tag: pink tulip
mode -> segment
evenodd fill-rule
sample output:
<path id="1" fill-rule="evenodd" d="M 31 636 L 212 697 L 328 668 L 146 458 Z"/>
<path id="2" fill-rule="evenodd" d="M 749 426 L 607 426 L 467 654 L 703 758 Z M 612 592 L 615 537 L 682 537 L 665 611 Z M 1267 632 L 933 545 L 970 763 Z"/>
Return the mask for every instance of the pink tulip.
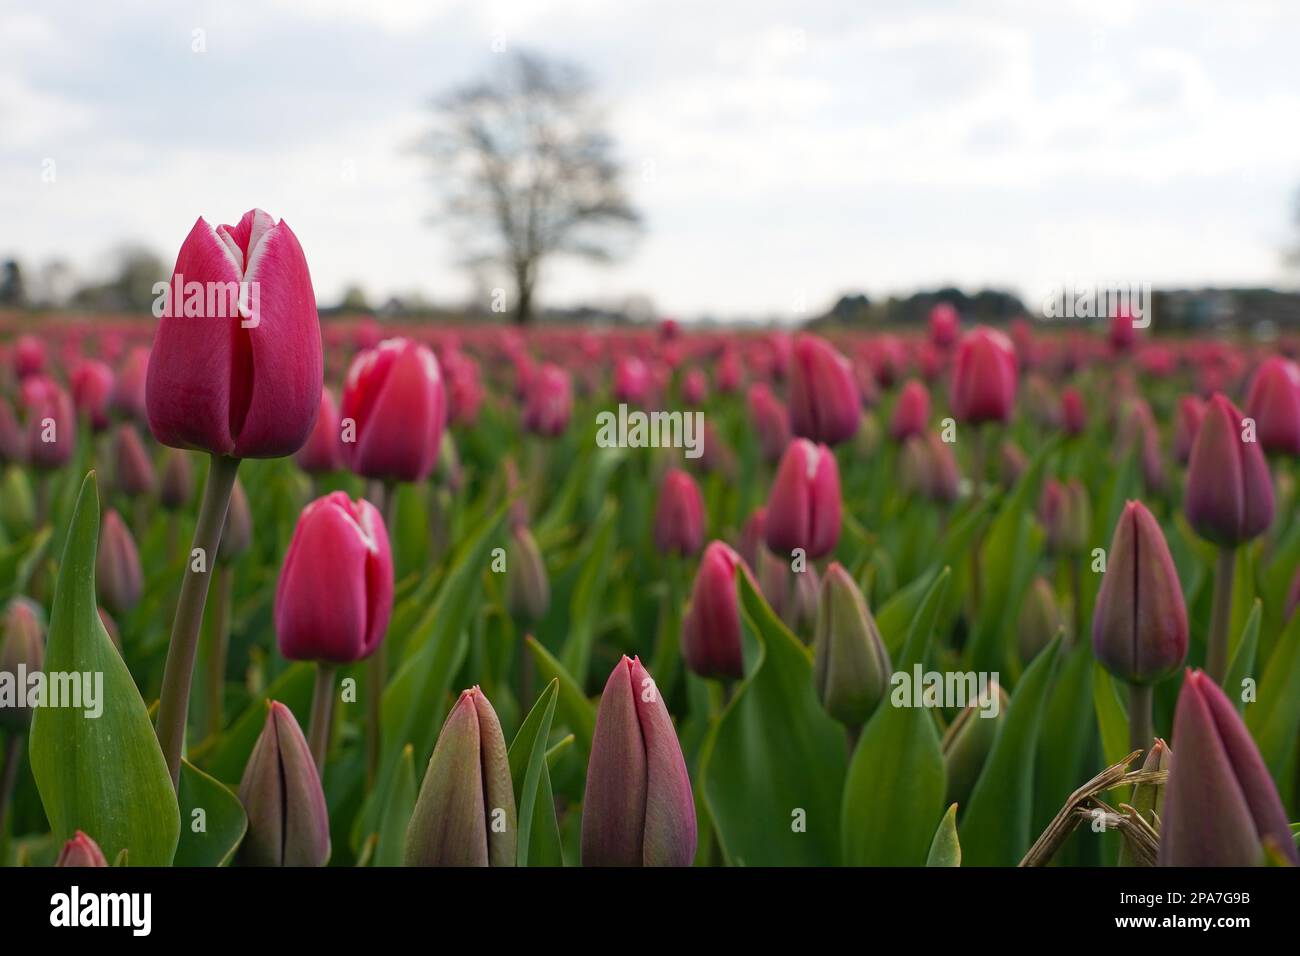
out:
<path id="1" fill-rule="evenodd" d="M 825 340 L 810 334 L 803 334 L 796 338 L 790 392 L 791 422 L 795 434 L 825 444 L 836 444 L 851 438 L 858 429 L 862 413 L 860 396 L 849 361 Z"/>
<path id="2" fill-rule="evenodd" d="M 215 229 L 199 217 L 178 255 L 169 298 L 149 356 L 146 398 L 150 428 L 160 443 L 241 458 L 273 458 L 292 454 L 306 441 L 318 411 L 323 372 L 321 335 L 310 275 L 298 239 L 283 220 L 277 224 L 265 211 L 251 210 L 234 226 L 223 225 Z M 226 296 L 208 295 L 218 314 L 207 315 L 207 300 L 194 313 L 192 299 L 174 292 L 182 284 L 202 283 L 207 290 L 237 288 L 240 282 L 248 283 L 250 308 L 243 315 Z"/>
<path id="3" fill-rule="evenodd" d="M 150 354 L 149 349 L 137 346 L 130 351 L 117 373 L 109 400 L 109 407 L 112 412 L 131 418 L 143 425 L 148 425 L 148 414 L 146 388 Z"/>
<path id="4" fill-rule="evenodd" d="M 567 428 L 572 414 L 573 404 L 572 386 L 569 374 L 558 365 L 546 363 L 539 368 L 528 386 L 523 416 L 524 428 L 532 433 L 548 437 L 562 435 Z"/>
<path id="5" fill-rule="evenodd" d="M 116 510 L 110 509 L 104 513 L 96 563 L 96 585 L 100 601 L 113 615 L 120 616 L 134 608 L 143 593 L 143 575 L 138 550 L 133 537 Z"/>
<path id="6" fill-rule="evenodd" d="M 831 553 L 838 542 L 841 520 L 840 486 L 837 462 L 828 447 L 800 438 L 791 442 L 783 458 L 772 486 L 767 505 L 766 540 L 768 547 L 778 555 L 788 556 L 796 549 L 803 549 L 807 556 L 814 559 Z"/>
<path id="7" fill-rule="evenodd" d="M 440 367 L 433 353 L 427 347 L 402 337 L 383 341 L 375 348 L 358 354 L 351 363 L 345 383 L 340 413 L 344 459 L 353 472 L 368 478 L 412 482 L 424 481 L 437 464 L 446 418 L 446 395 Z"/>
<path id="8" fill-rule="evenodd" d="M 598 710 L 583 800 L 581 854 L 583 866 L 688 866 L 693 862 L 697 840 L 696 814 L 690 779 L 670 715 L 655 684 L 638 659 L 621 658 L 605 685 Z"/>
<path id="9" fill-rule="evenodd" d="M 71 376 L 71 387 L 74 404 L 79 414 L 88 421 L 93 431 L 98 432 L 105 430 L 109 423 L 109 399 L 114 383 L 113 372 L 107 364 L 98 360 L 88 359 L 78 363 Z"/>
<path id="10" fill-rule="evenodd" d="M 705 529 L 705 514 L 703 498 L 695 481 L 688 473 L 679 469 L 670 469 L 663 477 L 655 517 L 654 533 L 656 546 L 661 553 L 675 553 L 685 556 L 697 553 L 702 548 Z"/>
<path id="11" fill-rule="evenodd" d="M 617 361 L 614 371 L 614 382 L 613 389 L 616 402 L 638 405 L 644 403 L 649 396 L 651 386 L 649 368 L 640 358 L 626 354 Z"/>
<path id="12" fill-rule="evenodd" d="M 155 484 L 155 472 L 152 460 L 135 426 L 127 421 L 117 427 L 113 440 L 114 479 L 117 486 L 128 498 L 151 494 Z"/>
<path id="13" fill-rule="evenodd" d="M 287 552 L 276 589 L 274 618 L 281 655 L 292 660 L 318 660 L 344 664 L 369 656 L 384 637 L 393 606 L 393 565 L 387 532 L 379 512 L 366 500 L 351 501 L 344 492 L 334 492 L 309 504 L 300 517 Z"/>
<path id="14" fill-rule="evenodd" d="M 96 842 L 81 830 L 77 830 L 73 838 L 66 841 L 54 865 L 60 868 L 107 868 L 108 863 L 102 851 Z"/>
<path id="15" fill-rule="evenodd" d="M 1174 423 L 1174 437 L 1175 457 L 1180 464 L 1185 465 L 1189 462 L 1196 435 L 1205 413 L 1205 402 L 1196 395 L 1187 395 L 1180 398 Z"/>
<path id="16" fill-rule="evenodd" d="M 734 573 L 741 562 L 739 555 L 724 543 L 715 540 L 705 549 L 693 587 L 691 602 L 682 625 L 683 656 L 687 667 L 699 676 L 737 679 L 743 676 L 740 617 Z"/>
<path id="17" fill-rule="evenodd" d="M 76 439 L 76 415 L 71 398 L 55 381 L 34 375 L 24 380 L 23 398 L 27 411 L 26 442 L 25 456 L 28 464 L 39 469 L 56 469 L 67 463 L 72 457 Z"/>
<path id="18" fill-rule="evenodd" d="M 1080 392 L 1076 389 L 1071 387 L 1064 391 L 1061 398 L 1061 420 L 1063 429 L 1068 436 L 1077 436 L 1084 431 L 1087 421 L 1087 410 Z"/>
<path id="19" fill-rule="evenodd" d="M 1288 455 L 1300 455 L 1300 368 L 1294 362 L 1274 356 L 1262 363 L 1252 382 L 1247 403 L 1247 413 L 1256 420 L 1258 440 L 1265 451 Z"/>
<path id="20" fill-rule="evenodd" d="M 306 442 L 294 456 L 298 467 L 308 474 L 325 474 L 339 470 L 343 465 L 343 450 L 338 409 L 332 392 L 327 388 L 322 388 L 319 411 L 313 428 Z"/>
<path id="21" fill-rule="evenodd" d="M 1209 401 L 1192 450 L 1187 475 L 1184 510 L 1189 522 L 1199 535 L 1221 546 L 1235 546 L 1262 534 L 1272 522 L 1274 510 L 1273 490 L 1267 463 L 1258 441 L 1246 441 L 1242 413 L 1224 395 L 1216 394 Z"/>
<path id="22" fill-rule="evenodd" d="M 780 459 L 791 439 L 791 429 L 788 411 L 766 383 L 758 382 L 750 387 L 747 397 L 750 419 L 758 438 L 764 460 L 774 462 Z"/>
<path id="23" fill-rule="evenodd" d="M 932 306 L 929 315 L 930 342 L 939 349 L 947 349 L 955 343 L 959 334 L 960 318 L 958 312 L 950 303 L 942 302 Z"/>
<path id="24" fill-rule="evenodd" d="M 1018 374 L 1015 350 L 1010 340 L 1001 332 L 985 327 L 977 327 L 964 337 L 958 349 L 952 375 L 950 400 L 954 414 L 959 421 L 974 424 L 990 421 L 1009 422 L 1014 410 Z"/>
<path id="25" fill-rule="evenodd" d="M 922 434 L 927 429 L 930 413 L 930 395 L 924 384 L 914 378 L 904 385 L 894 409 L 890 424 L 890 437 L 897 442 L 902 442 L 914 435 Z"/>

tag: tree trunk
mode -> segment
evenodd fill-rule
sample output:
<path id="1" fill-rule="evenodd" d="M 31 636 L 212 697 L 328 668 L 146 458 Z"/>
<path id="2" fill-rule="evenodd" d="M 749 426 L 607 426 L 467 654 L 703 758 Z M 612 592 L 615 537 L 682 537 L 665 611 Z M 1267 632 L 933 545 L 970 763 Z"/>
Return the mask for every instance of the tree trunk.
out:
<path id="1" fill-rule="evenodd" d="M 522 326 L 531 324 L 533 317 L 533 281 L 525 269 L 516 274 L 515 278 L 517 303 L 514 315 L 515 324 Z"/>

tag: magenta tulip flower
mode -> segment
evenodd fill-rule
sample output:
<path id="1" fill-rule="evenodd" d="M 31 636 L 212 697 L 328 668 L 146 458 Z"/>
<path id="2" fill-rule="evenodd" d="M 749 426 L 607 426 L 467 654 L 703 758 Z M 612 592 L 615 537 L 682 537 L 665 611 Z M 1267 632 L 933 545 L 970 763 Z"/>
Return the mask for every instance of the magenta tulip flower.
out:
<path id="1" fill-rule="evenodd" d="M 583 866 L 690 866 L 695 854 L 697 838 L 696 814 L 690 780 L 673 723 L 657 687 L 638 659 L 621 658 L 605 685 L 598 710 L 583 800 L 581 854 Z"/>
<path id="2" fill-rule="evenodd" d="M 691 601 L 682 625 L 682 646 L 684 662 L 690 670 L 703 677 L 737 679 L 743 676 L 740 615 L 734 574 L 741 561 L 740 556 L 723 542 L 714 541 L 705 549 L 693 587 Z"/>
<path id="3" fill-rule="evenodd" d="M 1245 440 L 1244 416 L 1225 396 L 1216 393 L 1209 401 L 1192 450 L 1187 476 L 1184 510 L 1189 523 L 1202 537 L 1221 546 L 1234 547 L 1263 533 L 1272 522 L 1274 509 L 1273 489 L 1267 463 L 1259 442 Z"/>
<path id="4" fill-rule="evenodd" d="M 65 842 L 54 865 L 58 868 L 107 868 L 108 863 L 102 851 L 96 842 L 81 830 L 77 830 L 73 838 Z"/>
<path id="5" fill-rule="evenodd" d="M 832 445 L 845 441 L 857 432 L 862 412 L 861 399 L 850 362 L 825 340 L 809 333 L 797 337 L 794 348 L 790 394 L 791 427 L 796 435 L 821 443 Z"/>
<path id="6" fill-rule="evenodd" d="M 1252 866 L 1264 864 L 1266 844 L 1282 861 L 1300 867 L 1300 860 L 1277 789 L 1247 728 L 1223 691 L 1203 671 L 1190 671 L 1185 678 L 1175 711 L 1173 744 L 1160 831 L 1159 864 L 1163 866 Z"/>
<path id="7" fill-rule="evenodd" d="M 109 401 L 114 384 L 114 376 L 111 368 L 103 361 L 87 359 L 79 362 L 73 371 L 70 382 L 74 404 L 78 412 L 90 425 L 93 432 L 101 432 L 109 426 Z"/>
<path id="8" fill-rule="evenodd" d="M 975 424 L 990 421 L 1009 422 L 1014 410 L 1018 371 L 1015 349 L 1010 340 L 1001 332 L 982 326 L 974 329 L 963 338 L 958 349 L 952 374 L 950 403 L 958 421 Z"/>
<path id="9" fill-rule="evenodd" d="M 781 556 L 788 556 L 796 549 L 803 549 L 809 558 L 819 558 L 832 552 L 838 542 L 841 522 L 841 498 L 838 468 L 834 455 L 825 445 L 815 445 L 807 439 L 799 438 L 791 442 L 781 462 L 767 502 L 766 543 L 771 550 Z"/>
<path id="10" fill-rule="evenodd" d="M 1261 364 L 1252 382 L 1247 403 L 1248 414 L 1256 421 L 1259 442 L 1265 451 L 1288 455 L 1300 455 L 1300 369 L 1295 362 L 1279 357 L 1271 357 Z"/>
<path id="11" fill-rule="evenodd" d="M 892 439 L 898 442 L 903 442 L 910 437 L 921 434 L 927 429 L 930 413 L 930 395 L 924 383 L 914 378 L 906 383 L 900 393 L 891 418 L 889 432 Z"/>
<path id="12" fill-rule="evenodd" d="M 237 458 L 270 458 L 290 455 L 305 443 L 317 414 L 323 375 L 321 335 L 312 285 L 303 251 L 290 227 L 260 210 L 251 210 L 235 225 L 213 228 L 200 217 L 180 249 L 148 364 L 146 399 L 150 427 L 160 443 Z M 205 291 L 199 302 L 189 294 L 192 283 Z M 236 293 L 242 282 L 248 291 L 242 306 Z"/>
<path id="13" fill-rule="evenodd" d="M 747 395 L 747 401 L 751 423 L 757 435 L 764 460 L 771 462 L 779 461 L 790 441 L 792 435 L 789 414 L 785 406 L 766 383 L 756 382 L 750 388 Z"/>
<path id="14" fill-rule="evenodd" d="M 656 546 L 662 554 L 674 553 L 685 556 L 697 553 L 703 545 L 705 529 L 705 511 L 702 495 L 694 479 L 683 470 L 674 468 L 665 473 L 661 486 L 655 517 L 654 534 Z"/>
<path id="15" fill-rule="evenodd" d="M 551 363 L 544 363 L 535 373 L 528 386 L 524 405 L 523 422 L 526 431 L 548 437 L 562 435 L 568 425 L 572 414 L 573 398 L 570 376 L 563 368 Z"/>
<path id="16" fill-rule="evenodd" d="M 307 441 L 295 455 L 295 461 L 302 470 L 309 474 L 326 474 L 339 470 L 343 465 L 343 452 L 338 409 L 332 392 L 327 388 L 322 388 L 318 416 Z"/>
<path id="17" fill-rule="evenodd" d="M 423 481 L 436 466 L 446 419 L 446 395 L 440 368 L 435 355 L 425 346 L 404 338 L 384 340 L 375 348 L 358 354 L 351 364 L 345 384 L 340 412 L 343 436 L 344 459 L 352 471 L 367 478 L 411 482 Z"/>
<path id="18" fill-rule="evenodd" d="M 393 591 L 393 565 L 387 532 L 379 512 L 366 500 L 351 501 L 344 492 L 334 492 L 309 504 L 301 514 L 283 564 L 276 591 L 274 615 L 279 649 L 286 659 L 350 663 L 369 656 L 384 637 L 392 609 Z"/>

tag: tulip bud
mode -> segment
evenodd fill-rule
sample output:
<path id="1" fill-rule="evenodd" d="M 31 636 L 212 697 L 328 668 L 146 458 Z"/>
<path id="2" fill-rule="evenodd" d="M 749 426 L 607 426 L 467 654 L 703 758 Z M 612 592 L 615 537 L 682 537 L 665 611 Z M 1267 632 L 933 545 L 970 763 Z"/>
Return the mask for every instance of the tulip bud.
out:
<path id="1" fill-rule="evenodd" d="M 1001 483 L 1004 487 L 1009 488 L 1015 485 L 1024 473 L 1028 466 L 1028 460 L 1025 454 L 1014 442 L 1008 440 L 1001 443 L 999 453 L 999 471 Z"/>
<path id="2" fill-rule="evenodd" d="M 164 462 L 159 494 L 160 502 L 163 508 L 174 511 L 183 508 L 189 501 L 193 493 L 193 467 L 190 453 L 180 449 L 167 449 Z"/>
<path id="3" fill-rule="evenodd" d="M 700 676 L 737 679 L 743 676 L 740 615 L 734 575 L 741 559 L 738 554 L 722 542 L 715 541 L 706 546 L 693 587 L 691 602 L 684 618 L 682 629 L 683 656 L 687 667 Z"/>
<path id="4" fill-rule="evenodd" d="M 930 396 L 924 384 L 914 379 L 905 384 L 894 408 L 889 431 L 892 439 L 901 442 L 912 436 L 923 434 L 928 424 L 930 412 Z"/>
<path id="5" fill-rule="evenodd" d="M 79 414 L 87 421 L 94 432 L 104 431 L 109 426 L 109 398 L 113 389 L 114 377 L 111 368 L 104 362 L 92 358 L 79 361 L 72 373 L 70 382 L 74 405 Z"/>
<path id="6" fill-rule="evenodd" d="M 765 537 L 766 507 L 757 507 L 743 526 L 739 546 L 739 554 L 748 567 L 755 568 L 759 567 L 759 557 L 766 552 Z"/>
<path id="7" fill-rule="evenodd" d="M 96 842 L 81 830 L 77 830 L 73 838 L 65 842 L 55 864 L 56 868 L 83 868 L 108 867 L 107 860 Z"/>
<path id="8" fill-rule="evenodd" d="M 583 800 L 581 854 L 583 866 L 689 866 L 694 859 L 697 839 L 696 817 L 690 779 L 671 718 L 655 684 L 638 659 L 621 658 L 605 685 L 598 710 Z"/>
<path id="9" fill-rule="evenodd" d="M 1086 427 L 1087 411 L 1082 396 L 1076 388 L 1068 388 L 1062 393 L 1061 404 L 1061 420 L 1063 429 L 1068 436 L 1076 436 L 1082 433 Z"/>
<path id="10" fill-rule="evenodd" d="M 887 692 L 892 665 L 875 622 L 858 587 L 840 564 L 832 562 L 822 581 L 817 608 L 814 642 L 814 680 L 819 699 L 832 717 L 849 727 L 859 727 L 865 724 Z"/>
<path id="11" fill-rule="evenodd" d="M 1136 332 L 1131 315 L 1127 308 L 1120 308 L 1112 319 L 1108 335 L 1108 342 L 1114 352 L 1123 353 L 1131 350 L 1136 340 Z"/>
<path id="12" fill-rule="evenodd" d="M 834 456 L 826 445 L 815 445 L 807 439 L 800 438 L 792 441 L 783 457 L 773 484 L 767 504 L 766 541 L 772 551 L 784 557 L 801 547 L 811 560 L 832 553 L 839 539 L 841 519 L 841 503 L 838 467 Z"/>
<path id="13" fill-rule="evenodd" d="M 550 597 L 549 579 L 544 561 L 534 538 L 526 526 L 516 525 L 512 528 L 507 556 L 507 599 L 511 612 L 530 621 L 537 621 L 544 618 L 549 608 Z"/>
<path id="14" fill-rule="evenodd" d="M 505 739 L 495 710 L 477 686 L 463 691 L 444 724 L 430 760 L 407 831 L 405 862 L 406 866 L 515 866 L 518 834 L 515 802 Z"/>
<path id="15" fill-rule="evenodd" d="M 218 558 L 224 562 L 231 562 L 246 551 L 252 544 L 253 530 L 251 510 L 241 482 L 237 478 L 233 485 L 218 551 Z"/>
<path id="16" fill-rule="evenodd" d="M 1139 502 L 1129 500 L 1119 520 L 1107 557 L 1106 571 L 1096 601 L 1093 620 L 1093 646 L 1096 659 L 1113 674 L 1132 684 L 1152 684 L 1174 672 L 1187 657 L 1188 623 L 1181 585 L 1163 533 L 1149 510 Z"/>
<path id="17" fill-rule="evenodd" d="M 1020 659 L 1026 663 L 1031 660 L 1054 639 L 1065 621 L 1052 588 L 1046 579 L 1040 576 L 1035 578 L 1026 595 L 1017 621 Z"/>
<path id="18" fill-rule="evenodd" d="M 527 390 L 523 418 L 524 427 L 529 432 L 548 437 L 560 436 L 567 428 L 571 418 L 573 406 L 573 396 L 570 375 L 562 368 L 549 362 L 542 365 L 532 379 Z"/>
<path id="19" fill-rule="evenodd" d="M 971 794 L 1007 712 L 1009 701 L 1007 694 L 996 681 L 991 681 L 989 687 L 989 699 L 972 702 L 957 715 L 944 734 L 941 744 L 945 765 L 947 784 L 945 803 L 965 805 Z M 993 694 L 997 697 L 996 710 L 991 707 Z"/>
<path id="20" fill-rule="evenodd" d="M 1244 440 L 1243 416 L 1229 400 L 1217 393 L 1208 404 L 1193 447 L 1187 475 L 1184 509 L 1187 519 L 1199 535 L 1220 546 L 1233 547 L 1252 539 L 1265 531 L 1272 522 L 1274 507 L 1272 484 L 1266 460 L 1258 442 Z"/>
<path id="21" fill-rule="evenodd" d="M 685 373 L 682 380 L 681 391 L 682 397 L 685 403 L 692 406 L 698 406 L 704 404 L 708 396 L 708 390 L 707 379 L 702 369 L 692 368 Z"/>
<path id="22" fill-rule="evenodd" d="M 286 706 L 276 701 L 269 701 L 267 719 L 247 763 L 239 788 L 239 798 L 247 814 L 248 829 L 239 851 L 240 863 L 253 866 L 321 867 L 325 865 L 331 855 L 328 814 L 317 768 L 296 718 Z"/>
<path id="23" fill-rule="evenodd" d="M 1279 357 L 1271 357 L 1261 364 L 1252 382 L 1247 403 L 1248 414 L 1257 422 L 1258 439 L 1265 451 L 1288 455 L 1300 455 L 1300 369 L 1295 362 Z"/>
<path id="24" fill-rule="evenodd" d="M 347 664 L 369 656 L 384 637 L 392 610 L 393 592 L 393 566 L 388 536 L 380 513 L 366 500 L 351 501 L 344 492 L 334 492 L 309 504 L 300 516 L 284 560 L 276 590 L 274 614 L 279 650 L 289 660 L 313 660 Z"/>
<path id="25" fill-rule="evenodd" d="M 75 447 L 76 433 L 76 416 L 70 397 L 56 382 L 42 377 L 29 377 L 24 384 L 24 403 L 27 409 L 26 446 L 26 462 L 36 469 L 49 470 L 60 468 L 71 459 Z"/>
<path id="26" fill-rule="evenodd" d="M 778 461 L 790 442 L 791 430 L 789 415 L 785 407 L 766 383 L 758 382 L 750 387 L 747 398 L 751 422 L 757 435 L 764 460 L 771 462 Z"/>
<path id="27" fill-rule="evenodd" d="M 975 424 L 990 421 L 1009 421 L 1014 410 L 1018 370 L 1014 346 L 1003 333 L 984 327 L 977 327 L 965 336 L 959 345 L 952 374 L 950 403 L 958 421 Z"/>
<path id="28" fill-rule="evenodd" d="M 22 379 L 42 374 L 45 368 L 47 355 L 45 343 L 38 337 L 28 334 L 23 334 L 16 339 L 14 349 L 14 366 L 17 376 Z"/>
<path id="29" fill-rule="evenodd" d="M 821 443 L 834 445 L 851 438 L 858 428 L 861 416 L 861 400 L 849 361 L 826 341 L 810 333 L 797 336 L 794 348 L 790 397 L 792 427 L 796 435 Z"/>
<path id="30" fill-rule="evenodd" d="M 122 648 L 120 633 L 116 623 L 106 609 L 102 606 L 97 606 L 98 615 L 111 641 L 121 654 Z"/>
<path id="31" fill-rule="evenodd" d="M 1047 532 L 1047 546 L 1049 553 L 1056 555 L 1077 555 L 1085 549 L 1091 524 L 1091 513 L 1086 489 L 1079 479 L 1073 478 L 1063 485 L 1055 479 L 1049 479 L 1045 483 L 1039 506 L 1039 517 Z"/>
<path id="32" fill-rule="evenodd" d="M 343 453 L 338 409 L 332 392 L 324 387 L 321 392 L 319 411 L 311 432 L 305 443 L 295 455 L 295 461 L 300 469 L 309 474 L 326 474 L 339 470 L 343 465 Z"/>
<path id="33" fill-rule="evenodd" d="M 959 332 L 960 319 L 956 308 L 947 302 L 940 302 L 932 307 L 929 314 L 929 327 L 930 341 L 937 349 L 948 349 L 956 342 Z"/>
<path id="34" fill-rule="evenodd" d="M 1174 718 L 1174 751 L 1170 756 L 1158 859 L 1161 866 L 1254 866 L 1264 862 L 1266 842 L 1274 853 L 1295 866 L 1300 860 L 1277 789 L 1250 734 L 1230 700 L 1206 674 L 1198 670 L 1188 672 L 1180 692 Z"/>
<path id="35" fill-rule="evenodd" d="M 25 679 L 20 673 L 20 667 L 27 675 L 42 670 L 44 662 L 44 624 L 40 607 L 26 598 L 14 597 L 6 608 L 0 640 L 0 672 L 15 686 Z M 17 705 L 16 700 L 12 703 L 0 701 L 0 729 L 6 729 L 13 733 L 25 734 L 32 717 L 31 708 Z"/>
<path id="36" fill-rule="evenodd" d="M 96 583 L 100 601 L 114 614 L 119 616 L 131 610 L 139 600 L 143 591 L 143 578 L 138 551 L 132 535 L 116 510 L 108 509 L 104 515 L 96 564 Z"/>
<path id="37" fill-rule="evenodd" d="M 149 424 L 157 441 L 175 447 L 194 448 L 237 458 L 269 458 L 290 455 L 304 444 L 317 413 L 323 374 L 321 334 L 312 285 L 302 248 L 288 225 L 259 210 L 251 210 L 236 225 L 213 228 L 200 216 L 180 249 L 148 363 L 146 397 Z M 196 281 L 210 288 L 250 290 L 243 303 L 210 293 L 198 304 L 184 289 Z"/>
<path id="38" fill-rule="evenodd" d="M 703 545 L 705 526 L 704 502 L 700 491 L 693 478 L 684 471 L 674 468 L 665 473 L 661 486 L 655 517 L 654 535 L 657 549 L 664 554 L 676 553 L 685 556 L 697 553 Z"/>
<path id="39" fill-rule="evenodd" d="M 1185 465 L 1190 461 L 1191 450 L 1205 412 L 1205 402 L 1195 395 L 1188 395 L 1180 398 L 1174 425 L 1174 435 L 1175 455 L 1180 465 Z"/>
<path id="40" fill-rule="evenodd" d="M 343 457 L 350 468 L 362 477 L 413 482 L 425 480 L 437 464 L 446 417 L 445 388 L 437 359 L 426 346 L 401 338 L 386 340 L 374 349 L 359 353 L 352 363 L 346 379 L 340 413 L 344 428 Z M 348 424 L 354 425 L 354 440 L 349 440 Z"/>
<path id="41" fill-rule="evenodd" d="M 134 425 L 125 422 L 115 431 L 113 448 L 114 476 L 118 488 L 128 497 L 146 495 L 153 491 L 155 480 L 153 463 Z"/>
<path id="42" fill-rule="evenodd" d="M 125 361 L 119 369 L 109 400 L 109 407 L 112 412 L 131 418 L 141 424 L 148 424 L 148 416 L 146 390 L 150 350 L 138 345 L 129 352 Z"/>

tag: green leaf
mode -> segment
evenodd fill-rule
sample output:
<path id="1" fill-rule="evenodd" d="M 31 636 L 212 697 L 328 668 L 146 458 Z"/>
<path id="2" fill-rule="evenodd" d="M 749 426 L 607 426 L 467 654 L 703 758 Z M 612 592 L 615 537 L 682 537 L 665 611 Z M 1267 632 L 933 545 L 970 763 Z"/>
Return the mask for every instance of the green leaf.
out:
<path id="1" fill-rule="evenodd" d="M 1042 832 L 1068 797 L 1091 773 L 1085 772 L 1086 762 L 1098 732 L 1093 719 L 1092 652 L 1090 641 L 1079 641 L 1064 657 L 1056 673 L 1045 707 L 1042 726 L 1036 749 L 1034 832 Z"/>
<path id="2" fill-rule="evenodd" d="M 725 859 L 736 865 L 830 865 L 838 861 L 839 801 L 846 765 L 844 730 L 822 710 L 814 691 L 811 654 L 772 612 L 742 568 L 738 571 L 743 626 L 758 648 L 754 665 L 721 715 L 705 745 L 698 774 Z"/>
<path id="3" fill-rule="evenodd" d="M 1104 758 L 1107 766 L 1117 763 L 1130 753 L 1128 719 L 1127 712 L 1116 681 L 1100 664 L 1094 661 L 1092 672 L 1093 701 L 1102 742 Z"/>
<path id="4" fill-rule="evenodd" d="M 962 822 L 965 839 L 964 854 L 969 864 L 979 866 L 1015 866 L 1030 847 L 1033 809 L 1034 758 L 1045 698 L 1049 689 L 1060 642 L 1058 637 L 1032 661 L 1012 695 L 1005 720 L 1001 724 L 988 758 L 973 791 Z"/>
<path id="5" fill-rule="evenodd" d="M 183 760 L 180 773 L 179 796 L 182 825 L 174 865 L 196 867 L 221 867 L 229 864 L 246 832 L 247 820 L 243 806 L 235 793 L 216 779 Z"/>
<path id="6" fill-rule="evenodd" d="M 961 850 L 956 823 L 957 804 L 953 803 L 948 809 L 935 832 L 926 862 L 926 867 L 961 867 Z"/>
<path id="7" fill-rule="evenodd" d="M 518 731 L 509 749 L 508 757 L 518 816 L 518 866 L 529 866 L 530 839 L 537 806 L 540 780 L 545 770 L 547 745 L 559 690 L 559 679 L 552 679 L 540 696 Z M 553 818 L 554 808 L 553 804 L 548 808 Z"/>
<path id="8" fill-rule="evenodd" d="M 587 679 L 597 616 L 604 609 L 606 584 L 613 557 L 618 511 L 611 503 L 607 503 L 592 535 L 587 557 L 571 599 L 569 634 L 561 654 L 561 661 L 580 686 L 584 685 Z"/>
<path id="9" fill-rule="evenodd" d="M 176 794 L 146 708 L 128 670 L 105 631 L 98 614 L 95 592 L 95 570 L 100 512 L 93 471 L 83 481 L 63 551 L 51 615 L 45 665 L 46 676 L 76 673 L 88 675 L 98 693 L 99 716 L 87 716 L 85 708 L 41 706 L 35 709 L 30 738 L 31 767 L 52 830 L 60 841 L 70 839 L 79 828 L 97 841 L 106 857 L 112 858 L 128 848 L 133 866 L 165 866 L 171 864 L 178 844 L 180 820 Z"/>
<path id="10" fill-rule="evenodd" d="M 408 745 L 403 749 L 395 769 L 396 779 L 387 789 L 387 800 L 379 825 L 376 844 L 370 866 L 397 867 L 403 866 L 406 834 L 417 796 L 412 747 Z"/>
<path id="11" fill-rule="evenodd" d="M 924 863 L 944 804 L 945 772 L 940 739 L 931 713 L 922 706 L 895 706 L 891 699 L 883 700 L 862 731 L 847 774 L 842 801 L 842 852 L 845 865 L 874 866 L 918 866 Z M 923 664 L 951 578 L 951 570 L 946 567 L 932 584 L 912 622 L 895 670 L 903 674 Z"/>
<path id="12" fill-rule="evenodd" d="M 596 708 L 585 695 L 576 681 L 556 658 L 552 655 L 533 637 L 527 637 L 525 644 L 536 660 L 542 678 L 548 681 L 559 680 L 558 708 L 564 722 L 574 733 L 583 752 L 589 754 L 594 733 L 596 718 Z"/>
<path id="13" fill-rule="evenodd" d="M 1252 676 L 1262 620 L 1263 603 L 1257 597 L 1251 604 L 1251 609 L 1238 638 L 1235 651 L 1223 684 L 1224 691 L 1234 703 L 1239 713 L 1245 709 L 1242 691 L 1242 683 Z"/>
<path id="14" fill-rule="evenodd" d="M 1261 755 L 1280 788 L 1285 806 L 1294 806 L 1295 791 L 1294 772 L 1288 772 L 1294 765 L 1297 736 L 1300 732 L 1300 612 L 1292 615 L 1269 660 L 1258 688 L 1257 701 L 1246 708 L 1245 721 L 1259 747 Z"/>

